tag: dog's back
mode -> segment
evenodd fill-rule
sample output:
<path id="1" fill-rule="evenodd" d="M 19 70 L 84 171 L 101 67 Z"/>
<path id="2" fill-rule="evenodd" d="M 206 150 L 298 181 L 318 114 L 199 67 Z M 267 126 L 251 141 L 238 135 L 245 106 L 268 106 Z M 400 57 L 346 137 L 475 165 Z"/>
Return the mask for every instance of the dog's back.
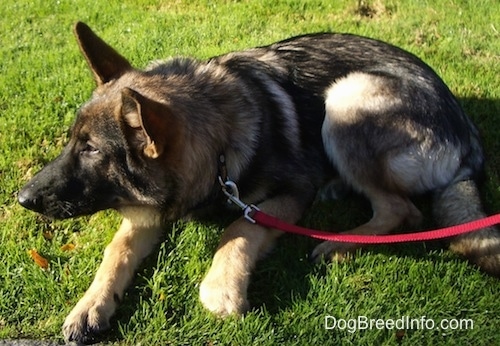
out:
<path id="1" fill-rule="evenodd" d="M 268 46 L 218 57 L 220 63 L 239 73 L 272 75 L 275 82 L 292 96 L 301 130 L 312 135 L 302 137 L 311 157 L 311 148 L 318 148 L 316 135 L 321 127 L 324 150 L 343 180 L 370 199 L 374 212 L 373 220 L 349 232 L 372 234 L 388 233 L 403 222 L 415 225 L 420 221 L 420 213 L 410 200 L 411 196 L 431 191 L 434 197 L 434 213 L 438 224 L 444 226 L 470 221 L 484 216 L 475 181 L 482 173 L 484 158 L 478 132 L 446 85 L 430 67 L 416 57 L 398 48 L 372 39 L 346 34 L 317 34 L 297 37 Z M 465 256 L 491 274 L 500 275 L 500 236 L 497 229 L 490 228 L 451 240 L 450 249 Z M 316 248 L 314 255 L 338 255 L 353 249 L 354 245 L 323 243 Z"/>

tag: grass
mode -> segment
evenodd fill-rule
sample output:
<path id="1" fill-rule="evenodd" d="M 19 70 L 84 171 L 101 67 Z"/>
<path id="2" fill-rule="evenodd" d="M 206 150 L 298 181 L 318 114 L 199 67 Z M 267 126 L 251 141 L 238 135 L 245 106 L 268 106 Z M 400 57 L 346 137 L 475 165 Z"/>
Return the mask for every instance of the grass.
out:
<path id="1" fill-rule="evenodd" d="M 75 1 L 5 0 L 0 9 L 0 203 L 0 339 L 33 338 L 61 340 L 61 323 L 91 281 L 104 248 L 119 223 L 119 216 L 110 211 L 77 220 L 49 222 L 21 208 L 15 201 L 17 191 L 24 182 L 61 150 L 78 106 L 88 98 L 93 87 L 91 76 L 72 36 L 71 27 L 76 20 L 84 20 L 140 68 L 151 60 L 174 55 L 192 55 L 203 58 L 230 51 L 268 43 L 299 33 L 319 31 L 351 32 L 386 40 L 417 54 L 434 67 L 458 97 L 481 130 L 488 159 L 486 180 L 482 190 L 487 211 L 500 211 L 500 120 L 500 83 L 499 79 L 500 47 L 500 4 L 494 0 L 414 1 L 410 0 L 322 1 L 157 1 L 149 0 L 93 2 Z M 258 266 L 248 293 L 254 308 L 245 318 L 216 319 L 203 309 L 197 298 L 199 284 L 208 268 L 222 228 L 227 222 L 226 218 L 206 223 L 179 223 L 166 231 L 165 241 L 140 269 L 113 321 L 111 331 L 102 336 L 106 343 L 127 344 L 254 345 L 373 345 L 464 344 L 487 345 L 500 344 L 498 329 L 500 320 L 499 281 L 483 274 L 434 244 L 416 244 L 393 247 L 373 247 L 362 251 L 351 261 L 338 265 L 313 265 L 307 259 L 315 241 L 287 235 L 279 241 L 274 252 Z M 402 317 L 435 319 L 436 324 L 443 319 L 473 319 L 475 328 L 466 330 L 417 329 L 401 331 L 386 328 L 355 331 L 323 328 L 326 315 L 348 320 L 363 316 L 370 318 L 395 319 Z M 325 228 L 347 229 L 369 218 L 370 211 L 365 200 L 354 198 L 316 205 L 301 222 L 306 225 Z M 29 249 L 35 249 L 50 261 L 48 269 L 42 271 L 27 254 Z M 76 245 L 70 252 L 60 248 L 66 244 Z M 418 203 L 425 210 L 429 209 L 425 199 Z"/>

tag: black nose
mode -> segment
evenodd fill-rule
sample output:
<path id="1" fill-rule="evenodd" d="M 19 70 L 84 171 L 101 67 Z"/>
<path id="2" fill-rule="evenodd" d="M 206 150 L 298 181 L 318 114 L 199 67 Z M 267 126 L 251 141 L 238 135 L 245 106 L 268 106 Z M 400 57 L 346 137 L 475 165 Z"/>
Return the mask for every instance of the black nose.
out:
<path id="1" fill-rule="evenodd" d="M 32 187 L 31 189 L 29 185 L 26 185 L 18 194 L 18 202 L 24 207 L 31 210 L 39 212 L 41 211 L 43 205 L 42 200 L 42 196 L 37 196 Z"/>

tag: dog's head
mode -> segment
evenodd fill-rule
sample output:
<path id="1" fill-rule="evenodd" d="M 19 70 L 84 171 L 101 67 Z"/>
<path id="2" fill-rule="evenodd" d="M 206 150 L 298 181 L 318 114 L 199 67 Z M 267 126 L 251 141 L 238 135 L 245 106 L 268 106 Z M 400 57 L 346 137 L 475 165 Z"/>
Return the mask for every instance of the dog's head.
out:
<path id="1" fill-rule="evenodd" d="M 71 131 L 70 140 L 59 157 L 45 167 L 28 182 L 19 193 L 18 200 L 25 207 L 53 218 L 65 218 L 89 214 L 103 209 L 142 205 L 164 208 L 170 203 L 174 203 L 177 189 L 177 178 L 180 173 L 175 169 L 182 142 L 183 129 L 179 120 L 166 102 L 155 91 L 159 76 L 135 70 L 128 61 L 96 35 L 84 23 L 76 23 L 75 33 L 81 49 L 94 75 L 97 86 L 91 99 L 81 107 Z"/>

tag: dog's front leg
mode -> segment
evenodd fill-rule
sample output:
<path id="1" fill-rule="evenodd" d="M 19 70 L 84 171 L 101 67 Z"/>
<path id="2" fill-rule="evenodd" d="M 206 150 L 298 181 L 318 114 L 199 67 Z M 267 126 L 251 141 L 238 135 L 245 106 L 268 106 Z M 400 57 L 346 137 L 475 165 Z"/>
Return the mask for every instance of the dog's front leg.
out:
<path id="1" fill-rule="evenodd" d="M 229 226 L 225 231 L 216 252 L 210 269 L 200 286 L 200 299 L 203 305 L 209 310 L 220 316 L 224 316 L 232 314 L 243 314 L 249 307 L 247 299 L 247 290 L 251 273 L 258 259 L 270 249 L 274 241 L 282 232 L 265 228 L 251 223 L 244 218 L 240 218 Z M 272 199 L 260 204 L 259 208 L 263 211 L 287 221 L 294 223 L 300 218 L 305 208 L 305 204 L 298 198 L 287 196 Z"/>
<path id="2" fill-rule="evenodd" d="M 136 208 L 128 210 L 124 213 L 125 218 L 110 244 L 105 248 L 103 260 L 90 287 L 76 305 L 66 319 L 63 326 L 63 333 L 67 341 L 76 341 L 80 343 L 86 343 L 92 341 L 95 334 L 109 328 L 109 321 L 123 295 L 124 291 L 130 282 L 135 271 L 142 259 L 150 253 L 160 238 L 162 227 L 160 215 L 154 211 Z"/>

